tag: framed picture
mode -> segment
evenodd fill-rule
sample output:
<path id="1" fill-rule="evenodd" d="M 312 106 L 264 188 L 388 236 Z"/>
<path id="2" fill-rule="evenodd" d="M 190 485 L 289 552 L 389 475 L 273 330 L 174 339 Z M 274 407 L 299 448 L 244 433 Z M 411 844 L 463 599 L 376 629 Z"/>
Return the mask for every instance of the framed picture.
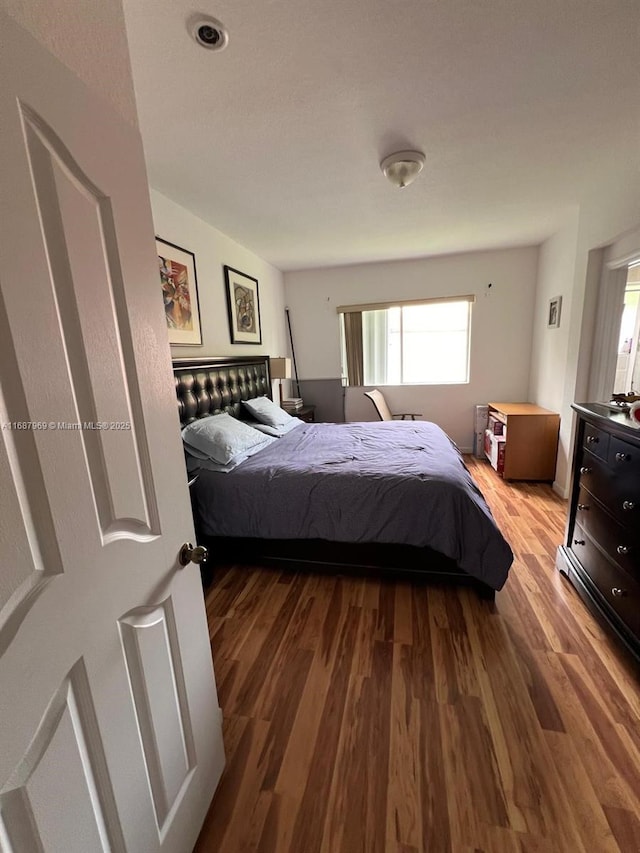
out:
<path id="1" fill-rule="evenodd" d="M 231 342 L 235 344 L 241 343 L 256 344 L 262 344 L 259 305 L 258 280 L 226 265 L 224 267 Z"/>
<path id="2" fill-rule="evenodd" d="M 191 252 L 157 237 L 156 243 L 163 300 L 170 344 L 175 345 L 202 345 L 202 340 L 196 276 L 195 255 Z"/>
<path id="3" fill-rule="evenodd" d="M 549 300 L 547 328 L 558 328 L 560 325 L 560 320 L 562 301 L 562 296 L 556 296 Z"/>

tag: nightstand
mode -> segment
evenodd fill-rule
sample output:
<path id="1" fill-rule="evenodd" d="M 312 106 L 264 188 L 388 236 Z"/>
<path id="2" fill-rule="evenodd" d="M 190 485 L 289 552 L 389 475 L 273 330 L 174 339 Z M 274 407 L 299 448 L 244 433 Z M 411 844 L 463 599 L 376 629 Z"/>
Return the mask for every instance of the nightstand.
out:
<path id="1" fill-rule="evenodd" d="M 297 417 L 307 423 L 311 423 L 315 422 L 315 405 L 304 405 L 294 413 L 295 412 L 290 413 L 294 416 Z"/>

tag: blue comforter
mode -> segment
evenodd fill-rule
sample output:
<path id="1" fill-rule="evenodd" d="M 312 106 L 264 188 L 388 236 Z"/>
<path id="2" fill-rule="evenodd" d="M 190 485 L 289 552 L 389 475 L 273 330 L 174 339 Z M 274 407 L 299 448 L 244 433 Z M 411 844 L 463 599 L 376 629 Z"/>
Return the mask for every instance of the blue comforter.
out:
<path id="1" fill-rule="evenodd" d="M 316 538 L 340 542 L 378 542 L 428 546 L 453 559 L 461 569 L 497 590 L 503 586 L 513 559 L 512 551 L 499 530 L 482 495 L 469 474 L 459 452 L 445 433 L 433 422 L 387 422 L 336 424 L 305 424 L 270 445 L 227 474 L 202 470 L 194 488 L 196 505 L 202 532 L 210 536 L 248 537 L 267 539 L 301 539 Z"/>

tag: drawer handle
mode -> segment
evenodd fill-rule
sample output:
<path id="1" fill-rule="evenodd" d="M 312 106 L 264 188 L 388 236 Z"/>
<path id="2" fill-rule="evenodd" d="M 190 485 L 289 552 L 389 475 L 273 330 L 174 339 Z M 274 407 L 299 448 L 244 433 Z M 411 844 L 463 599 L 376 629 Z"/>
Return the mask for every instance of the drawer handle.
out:
<path id="1" fill-rule="evenodd" d="M 590 508 L 590 506 L 586 504 L 577 504 L 577 509 L 583 511 L 589 510 Z"/>
<path id="2" fill-rule="evenodd" d="M 622 462 L 627 461 L 627 454 L 620 452 L 615 453 L 615 458 L 617 462 Z"/>
<path id="3" fill-rule="evenodd" d="M 614 587 L 611 590 L 612 595 L 616 597 L 623 597 L 627 595 L 627 591 L 623 589 Z"/>
<path id="4" fill-rule="evenodd" d="M 591 473 L 592 469 L 593 468 L 586 466 L 584 466 L 580 468 L 580 473 L 582 474 L 586 474 Z"/>
<path id="5" fill-rule="evenodd" d="M 599 437 L 593 435 L 589 435 L 587 438 L 587 443 L 591 444 L 594 443 L 598 443 L 599 441 Z"/>
<path id="6" fill-rule="evenodd" d="M 635 504 L 633 501 L 625 500 L 622 505 L 623 510 L 628 511 L 635 509 Z"/>
<path id="7" fill-rule="evenodd" d="M 585 540 L 574 539 L 574 544 L 584 546 L 585 544 Z"/>
<path id="8" fill-rule="evenodd" d="M 618 545 L 616 549 L 617 553 L 621 555 L 627 555 L 631 549 L 630 548 L 629 546 L 623 545 Z"/>

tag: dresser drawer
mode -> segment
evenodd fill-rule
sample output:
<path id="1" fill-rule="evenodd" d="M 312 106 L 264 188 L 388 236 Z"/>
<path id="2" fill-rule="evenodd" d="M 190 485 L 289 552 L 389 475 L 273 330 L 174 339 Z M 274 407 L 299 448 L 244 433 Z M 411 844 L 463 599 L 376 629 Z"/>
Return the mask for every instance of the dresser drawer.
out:
<path id="1" fill-rule="evenodd" d="M 583 446 L 592 453 L 604 460 L 608 458 L 609 443 L 610 437 L 607 433 L 591 424 L 586 423 L 584 433 Z"/>
<path id="2" fill-rule="evenodd" d="M 618 523 L 597 503 L 589 492 L 583 486 L 579 493 L 576 509 L 576 524 L 586 531 L 610 560 L 616 563 L 624 570 L 640 582 L 640 532 L 630 527 L 626 527 Z"/>
<path id="3" fill-rule="evenodd" d="M 640 634 L 640 584 L 631 578 L 623 571 L 609 562 L 582 528 L 576 523 L 570 547 L 589 577 L 608 606 L 630 630 L 635 635 Z"/>
<path id="4" fill-rule="evenodd" d="M 636 478 L 640 478 L 640 448 L 611 435 L 609 445 L 609 450 L 608 457 L 611 467 L 616 470 L 622 470 L 626 473 L 633 474 Z"/>
<path id="5" fill-rule="evenodd" d="M 602 503 L 606 506 L 619 522 L 626 526 L 640 528 L 640 476 L 634 473 L 633 465 L 619 460 L 615 465 L 604 462 L 590 453 L 583 451 L 578 470 L 580 487 L 584 487 Z"/>

